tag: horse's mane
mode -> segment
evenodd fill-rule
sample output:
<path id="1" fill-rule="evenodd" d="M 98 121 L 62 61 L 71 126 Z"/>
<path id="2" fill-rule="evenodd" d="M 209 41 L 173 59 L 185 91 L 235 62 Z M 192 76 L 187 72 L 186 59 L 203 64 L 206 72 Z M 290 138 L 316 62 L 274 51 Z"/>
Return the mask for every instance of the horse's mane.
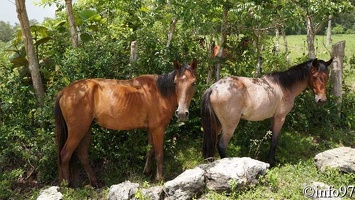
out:
<path id="1" fill-rule="evenodd" d="M 175 89 L 174 78 L 177 73 L 177 70 L 175 70 L 167 74 L 159 75 L 156 81 L 156 84 L 159 91 L 164 97 L 168 97 L 175 93 Z"/>
<path id="2" fill-rule="evenodd" d="M 286 89 L 291 89 L 294 83 L 299 81 L 303 81 L 308 78 L 312 64 L 312 60 L 310 60 L 303 63 L 293 66 L 287 70 L 286 71 L 278 72 L 273 72 L 266 75 L 268 77 L 270 77 L 281 86 Z"/>
<path id="3" fill-rule="evenodd" d="M 190 65 L 185 64 L 184 67 L 181 67 L 177 70 L 175 70 L 167 74 L 159 75 L 156 81 L 156 84 L 159 91 L 164 97 L 168 97 L 175 94 L 175 85 L 174 80 L 175 76 L 184 73 L 185 70 L 189 70 L 193 75 L 192 69 L 188 66 Z"/>

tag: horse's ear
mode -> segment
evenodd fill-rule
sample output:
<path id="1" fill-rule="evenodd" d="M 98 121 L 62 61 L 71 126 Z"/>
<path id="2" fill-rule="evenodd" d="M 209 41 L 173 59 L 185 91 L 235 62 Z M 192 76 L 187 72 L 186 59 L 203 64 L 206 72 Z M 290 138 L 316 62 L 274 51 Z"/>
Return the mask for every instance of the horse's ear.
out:
<path id="1" fill-rule="evenodd" d="M 174 67 L 177 71 L 180 67 L 180 64 L 179 63 L 176 59 L 173 63 L 174 63 Z"/>
<path id="2" fill-rule="evenodd" d="M 324 64 L 326 64 L 326 66 L 328 66 L 333 62 L 333 58 L 332 58 Z"/>
<path id="3" fill-rule="evenodd" d="M 317 65 L 318 67 L 319 62 L 317 58 L 315 58 L 312 62 L 312 66 L 316 67 Z"/>
<path id="4" fill-rule="evenodd" d="M 196 69 L 197 65 L 197 59 L 196 61 L 195 57 L 190 65 L 190 66 L 194 71 Z"/>
<path id="5" fill-rule="evenodd" d="M 318 69 L 319 63 L 318 59 L 316 57 L 312 62 L 312 68 Z"/>

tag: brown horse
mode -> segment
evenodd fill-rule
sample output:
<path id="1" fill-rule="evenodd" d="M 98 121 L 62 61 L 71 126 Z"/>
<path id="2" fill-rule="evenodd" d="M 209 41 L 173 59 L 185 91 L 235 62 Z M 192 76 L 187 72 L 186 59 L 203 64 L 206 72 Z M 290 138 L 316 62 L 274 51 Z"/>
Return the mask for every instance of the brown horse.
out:
<path id="1" fill-rule="evenodd" d="M 77 155 L 90 179 L 90 183 L 95 186 L 99 184 L 89 163 L 89 157 L 88 153 L 91 134 L 89 129 L 93 121 L 106 128 L 116 130 L 127 130 L 141 128 L 148 129 L 148 139 L 149 143 L 152 148 L 146 153 L 146 163 L 144 169 L 144 173 L 150 174 L 151 170 L 152 159 L 154 154 L 157 162 L 157 168 L 156 179 L 160 181 L 163 177 L 163 147 L 164 133 L 172 117 L 175 108 L 178 107 L 175 113 L 178 120 L 186 120 L 189 114 L 188 108 L 193 95 L 196 78 L 195 71 L 197 64 L 195 59 L 190 65 L 185 64 L 181 66 L 178 62 L 174 62 L 175 70 L 169 74 L 161 75 L 143 75 L 133 79 L 129 80 L 93 79 L 85 79 L 74 82 L 60 91 L 57 97 L 55 107 L 55 116 L 58 158 L 59 181 L 65 180 L 70 184 L 70 161 L 75 150 Z"/>
<path id="2" fill-rule="evenodd" d="M 250 78 L 233 76 L 222 79 L 215 83 L 208 89 L 204 92 L 201 112 L 204 135 L 203 142 L 203 155 L 206 159 L 214 157 L 216 145 L 221 158 L 226 157 L 226 148 L 241 118 L 242 119 L 252 121 L 260 121 L 271 117 L 271 130 L 272 132 L 271 145 L 269 153 L 269 162 L 272 167 L 275 163 L 275 153 L 278 140 L 278 136 L 285 120 L 286 115 L 290 112 L 294 105 L 295 98 L 304 90 L 309 86 L 315 94 L 315 102 L 322 105 L 326 100 L 326 85 L 328 78 L 328 72 L 327 67 L 332 63 L 332 59 L 326 62 L 322 60 L 316 59 L 294 66 L 284 72 L 276 72 L 266 75 L 261 78 Z M 217 145 L 218 132 L 222 129 L 222 133 Z"/>

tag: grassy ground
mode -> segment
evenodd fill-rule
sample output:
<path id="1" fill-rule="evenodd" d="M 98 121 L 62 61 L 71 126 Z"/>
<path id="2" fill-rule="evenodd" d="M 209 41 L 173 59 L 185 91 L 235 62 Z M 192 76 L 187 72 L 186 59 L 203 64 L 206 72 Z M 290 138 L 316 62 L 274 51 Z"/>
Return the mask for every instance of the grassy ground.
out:
<path id="1" fill-rule="evenodd" d="M 208 199 L 307 199 L 303 194 L 304 188 L 311 185 L 312 181 L 316 181 L 323 182 L 336 188 L 343 186 L 354 185 L 355 178 L 355 174 L 343 174 L 335 170 L 329 170 L 322 173 L 318 171 L 314 163 L 313 159 L 316 154 L 325 150 L 341 146 L 348 146 L 355 147 L 355 132 L 354 127 L 350 129 L 343 128 L 329 125 L 326 127 L 322 127 L 304 131 L 298 131 L 285 127 L 281 132 L 276 158 L 279 164 L 277 167 L 270 169 L 265 177 L 261 177 L 259 184 L 245 191 L 233 191 L 229 193 L 220 194 L 210 191 L 202 197 Z M 250 156 L 265 161 L 269 146 L 269 140 L 262 140 L 266 125 L 259 125 L 264 123 L 256 122 L 249 123 L 243 122 L 232 139 L 231 143 L 228 148 L 229 153 L 234 156 Z M 165 158 L 164 167 L 166 180 L 171 180 L 186 169 L 193 168 L 197 165 L 204 162 L 201 156 L 201 148 L 202 142 L 200 136 L 183 141 L 177 138 L 173 151 L 165 152 Z M 101 189 L 95 189 L 89 186 L 72 189 L 72 188 L 61 187 L 64 195 L 64 199 L 106 199 L 110 185 L 119 183 L 116 174 L 120 174 L 120 169 L 116 169 L 115 164 L 111 164 L 109 167 L 105 167 L 97 176 L 104 177 L 107 186 Z M 288 37 L 291 61 L 295 59 L 307 54 L 306 45 L 306 36 L 298 35 Z M 141 169 L 129 172 L 125 179 L 134 182 L 139 182 L 141 186 L 164 184 L 152 182 L 142 174 L 144 163 L 136 163 Z M 355 53 L 355 35 L 333 35 L 333 44 L 342 40 L 346 40 L 346 58 L 347 62 Z M 317 56 L 321 59 L 328 60 L 330 56 L 325 44 L 325 36 L 316 36 L 316 42 Z M 350 69 L 349 65 L 345 65 L 346 70 L 353 71 L 346 73 L 345 81 L 347 85 L 355 85 L 355 76 L 354 69 Z M 260 134 L 252 133 L 246 134 L 243 130 L 249 131 L 248 126 L 253 130 L 257 129 Z M 241 146 L 240 143 L 252 143 L 252 140 L 260 143 L 256 145 Z M 32 199 L 35 199 L 40 192 L 35 189 L 32 194 Z M 292 121 L 296 122 L 297 116 Z M 300 118 L 299 123 L 303 124 Z M 345 199 L 351 199 L 349 196 Z M 166 137 L 167 140 L 172 138 Z M 290 120 L 289 116 L 286 120 Z"/>

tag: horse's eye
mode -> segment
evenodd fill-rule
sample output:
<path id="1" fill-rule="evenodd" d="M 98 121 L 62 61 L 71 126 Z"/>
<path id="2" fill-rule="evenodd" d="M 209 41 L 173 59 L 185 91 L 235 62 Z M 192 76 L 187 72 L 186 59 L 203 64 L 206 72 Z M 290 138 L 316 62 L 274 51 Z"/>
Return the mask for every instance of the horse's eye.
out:
<path id="1" fill-rule="evenodd" d="M 317 80 L 317 77 L 315 76 L 313 76 L 313 80 Z"/>

